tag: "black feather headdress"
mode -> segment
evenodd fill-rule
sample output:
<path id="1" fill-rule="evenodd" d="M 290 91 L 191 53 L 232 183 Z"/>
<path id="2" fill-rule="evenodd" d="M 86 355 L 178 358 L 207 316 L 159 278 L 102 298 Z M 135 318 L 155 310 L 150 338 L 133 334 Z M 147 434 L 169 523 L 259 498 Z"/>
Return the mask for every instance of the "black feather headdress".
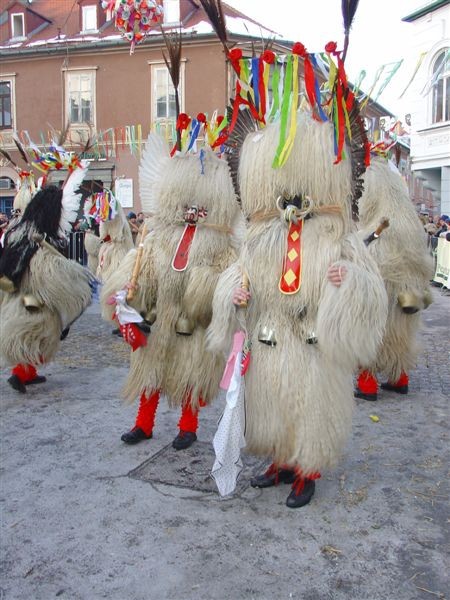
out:
<path id="1" fill-rule="evenodd" d="M 175 92 L 176 117 L 177 121 L 181 111 L 180 107 L 179 92 L 178 88 L 180 81 L 181 58 L 182 52 L 182 39 L 181 32 L 176 32 L 167 33 L 162 29 L 163 36 L 167 50 L 167 56 L 164 51 L 162 52 Z M 177 127 L 177 149 L 181 151 L 181 134 Z"/>
<path id="2" fill-rule="evenodd" d="M 344 35 L 345 33 L 343 56 L 342 54 L 342 59 L 344 62 L 346 57 L 349 41 L 349 37 L 350 31 L 356 11 L 358 6 L 359 0 L 342 0 L 342 11 L 344 26 Z"/>
<path id="3" fill-rule="evenodd" d="M 230 168 L 231 175 L 238 202 L 240 202 L 240 192 L 238 174 L 238 170 L 242 146 L 247 135 L 258 130 L 258 122 L 252 115 L 251 111 L 247 108 L 239 110 L 235 125 L 229 135 L 225 144 L 225 156 Z M 234 102 L 231 98 L 231 104 L 227 108 L 227 121 L 231 122 L 233 111 L 233 106 Z"/>

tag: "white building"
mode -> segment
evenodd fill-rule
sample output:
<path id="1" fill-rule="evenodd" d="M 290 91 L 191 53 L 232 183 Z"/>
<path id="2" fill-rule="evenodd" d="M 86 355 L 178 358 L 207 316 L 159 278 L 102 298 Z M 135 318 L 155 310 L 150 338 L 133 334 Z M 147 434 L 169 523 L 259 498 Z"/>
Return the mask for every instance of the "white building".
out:
<path id="1" fill-rule="evenodd" d="M 450 215 L 450 0 L 434 0 L 401 20 L 411 23 L 414 51 L 419 60 L 422 56 L 422 62 L 410 89 L 412 126 L 411 137 L 411 168 L 416 178 L 422 181 L 423 187 L 432 192 L 434 200 L 434 213 Z"/>

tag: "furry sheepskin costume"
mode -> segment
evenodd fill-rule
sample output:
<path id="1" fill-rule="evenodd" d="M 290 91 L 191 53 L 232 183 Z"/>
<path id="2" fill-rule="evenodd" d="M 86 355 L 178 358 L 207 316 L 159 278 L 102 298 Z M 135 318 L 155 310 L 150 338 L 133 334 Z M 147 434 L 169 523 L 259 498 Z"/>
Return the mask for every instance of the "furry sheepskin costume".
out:
<path id="1" fill-rule="evenodd" d="M 101 246 L 101 240 L 99 236 L 95 234 L 92 230 L 86 230 L 84 237 L 84 247 L 86 251 L 87 257 L 87 266 L 90 271 L 95 275 L 97 271 L 99 262 L 99 254 Z"/>
<path id="2" fill-rule="evenodd" d="M 340 455 L 350 433 L 353 404 L 352 375 L 362 361 L 373 361 L 383 334 L 387 311 L 386 293 L 382 279 L 362 240 L 357 236 L 350 216 L 351 174 L 350 159 L 335 165 L 332 124 L 314 121 L 309 114 L 299 112 L 293 148 L 285 164 L 277 170 L 271 167 L 279 137 L 279 121 L 247 136 L 242 148 L 239 175 L 240 192 L 243 211 L 248 220 L 247 233 L 239 260 L 227 269 L 220 278 L 214 296 L 212 321 L 208 331 L 209 349 L 226 351 L 230 349 L 232 333 L 240 327 L 235 319 L 238 310 L 232 303 L 233 291 L 240 286 L 243 272 L 248 275 L 251 296 L 246 311 L 246 327 L 251 349 L 251 358 L 245 378 L 246 448 L 249 453 L 272 458 L 275 464 L 284 465 L 314 479 L 322 469 L 332 466 Z M 290 295 L 280 293 L 279 285 L 287 244 L 288 224 L 283 210 L 276 211 L 280 195 L 288 205 L 290 199 L 309 197 L 311 210 L 304 220 L 301 245 L 302 263 L 300 290 Z M 334 287 L 326 277 L 330 265 L 346 267 L 347 273 L 340 287 Z M 264 330 L 272 330 L 277 345 L 268 345 L 258 340 Z"/>
<path id="3" fill-rule="evenodd" d="M 360 377 L 359 390 L 373 395 L 377 392 L 377 384 L 374 376 L 377 372 L 384 374 L 392 385 L 398 383 L 405 392 L 407 384 L 407 373 L 414 365 L 417 354 L 416 338 L 421 322 L 420 310 L 427 307 L 431 301 L 429 282 L 433 275 L 433 261 L 426 244 L 426 234 L 409 197 L 406 186 L 396 168 L 382 157 L 375 157 L 364 175 L 365 189 L 360 201 L 360 237 L 365 240 L 377 228 L 383 218 L 389 218 L 389 227 L 375 240 L 368 245 L 368 250 L 378 266 L 386 287 L 389 305 L 387 324 L 382 344 L 374 361 L 368 363 L 360 362 L 370 372 Z"/>
<path id="4" fill-rule="evenodd" d="M 11 282 L 10 290 L 4 294 L 0 309 L 0 355 L 2 363 L 27 367 L 22 371 L 31 370 L 35 374 L 35 366 L 48 362 L 54 357 L 59 347 L 61 335 L 89 304 L 91 299 L 90 275 L 87 270 L 74 261 L 69 260 L 60 253 L 65 247 L 64 234 L 70 228 L 69 219 L 75 218 L 80 196 L 72 192 L 81 182 L 85 169 L 79 169 L 80 173 L 72 174 L 67 183 L 67 193 L 54 186 L 47 186 L 36 193 L 27 206 L 20 221 L 8 231 L 0 263 L 0 273 L 2 280 Z"/>
<path id="5" fill-rule="evenodd" d="M 158 135 L 150 134 L 140 167 L 140 190 L 143 209 L 152 215 L 150 231 L 144 242 L 142 259 L 135 298 L 130 304 L 144 316 L 152 312 L 157 315 L 146 345 L 132 353 L 131 367 L 124 392 L 126 398 L 131 402 L 144 391 L 148 395 L 158 390 L 166 396 L 171 406 L 182 406 L 188 403 L 195 412 L 201 403 L 209 403 L 216 395 L 224 367 L 224 359 L 205 350 L 205 332 L 212 317 L 212 300 L 216 283 L 221 272 L 236 260 L 235 245 L 231 230 L 240 213 L 226 161 L 217 157 L 208 147 L 197 154 L 178 154 L 171 158 L 165 141 Z M 195 205 L 200 214 L 185 270 L 175 270 L 172 264 L 186 224 L 186 214 Z M 132 250 L 105 284 L 103 293 L 106 298 L 121 289 L 130 281 L 137 250 Z M 191 335 L 179 335 L 180 325 L 191 323 L 192 331 Z"/>
<path id="6" fill-rule="evenodd" d="M 129 251 L 134 247 L 131 231 L 122 207 L 116 199 L 117 212 L 114 219 L 101 221 L 100 226 L 100 247 L 98 260 L 97 277 L 100 282 L 104 284 L 118 268 L 121 262 Z M 100 296 L 100 300 L 102 311 L 102 317 L 106 319 L 110 318 L 110 310 L 104 306 L 108 297 L 102 289 Z"/>

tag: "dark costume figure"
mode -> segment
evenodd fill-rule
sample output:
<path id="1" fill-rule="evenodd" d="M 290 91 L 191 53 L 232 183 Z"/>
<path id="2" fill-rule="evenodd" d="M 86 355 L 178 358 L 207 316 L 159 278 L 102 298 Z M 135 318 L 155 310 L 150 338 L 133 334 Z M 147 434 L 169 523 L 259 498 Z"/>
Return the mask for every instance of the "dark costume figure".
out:
<path id="1" fill-rule="evenodd" d="M 72 322 L 78 318 L 91 301 L 90 275 L 86 269 L 63 255 L 66 245 L 66 236 L 71 227 L 70 223 L 75 219 L 81 195 L 76 192 L 87 169 L 84 165 L 71 173 L 63 189 L 50 185 L 39 190 L 29 202 L 19 222 L 9 229 L 5 237 L 4 246 L 0 260 L 0 286 L 3 292 L 0 308 L 1 314 L 0 356 L 5 363 L 15 365 L 8 381 L 13 388 L 24 393 L 28 384 L 44 382 L 46 378 L 37 375 L 36 367 L 52 360 L 59 347 L 59 341 L 65 337 Z"/>

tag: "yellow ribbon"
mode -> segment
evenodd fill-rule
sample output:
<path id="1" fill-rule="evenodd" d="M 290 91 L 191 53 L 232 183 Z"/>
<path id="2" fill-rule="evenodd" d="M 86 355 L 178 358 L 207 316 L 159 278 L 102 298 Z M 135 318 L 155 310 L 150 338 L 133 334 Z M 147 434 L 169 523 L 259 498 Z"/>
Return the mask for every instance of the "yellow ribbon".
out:
<path id="1" fill-rule="evenodd" d="M 292 87 L 293 85 L 291 100 L 290 130 L 284 146 L 280 155 L 279 166 L 282 166 L 286 161 L 292 149 L 295 137 L 297 125 L 298 92 L 298 63 L 299 57 L 295 53 L 293 56 L 293 74 Z"/>

